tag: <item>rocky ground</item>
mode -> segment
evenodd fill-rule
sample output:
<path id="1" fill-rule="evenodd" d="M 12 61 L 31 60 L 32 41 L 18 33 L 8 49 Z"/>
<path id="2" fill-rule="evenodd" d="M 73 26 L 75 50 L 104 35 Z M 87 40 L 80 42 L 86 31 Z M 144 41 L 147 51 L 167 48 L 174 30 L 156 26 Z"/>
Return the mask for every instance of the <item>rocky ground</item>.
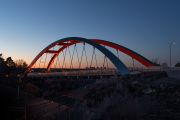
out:
<path id="1" fill-rule="evenodd" d="M 124 91 L 124 96 L 123 94 L 121 98 L 116 98 L 119 100 L 114 100 L 112 105 L 109 106 L 101 117 L 100 119 L 105 120 L 158 120 L 180 120 L 180 81 L 179 79 L 171 78 L 165 76 L 160 78 L 156 77 L 152 77 L 148 78 L 144 77 L 132 79 L 124 79 L 122 83 L 124 87 L 120 89 Z"/>
<path id="2" fill-rule="evenodd" d="M 171 77 L 165 72 L 148 72 L 146 73 L 137 74 L 121 77 L 116 77 L 99 79 L 92 83 L 78 89 L 74 90 L 73 95 L 76 97 L 79 91 L 80 101 L 74 102 L 72 103 L 75 105 L 71 105 L 69 110 L 64 112 L 57 113 L 57 117 L 54 117 L 54 119 L 44 118 L 44 120 L 59 120 L 57 119 L 66 120 L 67 118 L 70 120 L 180 120 L 180 79 Z M 26 102 L 21 102 L 24 104 L 19 104 L 22 109 L 20 113 L 16 111 L 11 113 L 8 111 L 12 111 L 11 108 L 9 110 L 9 106 L 13 106 L 17 107 L 17 85 L 15 88 L 9 87 L 9 83 L 5 83 L 1 81 L 0 87 L 1 103 L 1 110 L 5 111 L 0 113 L 7 117 L 11 114 L 11 117 L 24 119 L 24 112 L 23 107 Z M 21 91 L 21 99 L 24 101 L 28 101 L 24 99 L 32 98 L 32 96 L 28 96 Z M 57 98 L 57 94 L 53 94 L 53 98 Z M 72 99 L 78 99 L 78 97 L 73 98 L 71 95 Z M 62 99 L 58 100 L 62 103 Z M 17 116 L 17 112 L 21 117 Z M 19 105 L 18 106 L 19 111 Z"/>

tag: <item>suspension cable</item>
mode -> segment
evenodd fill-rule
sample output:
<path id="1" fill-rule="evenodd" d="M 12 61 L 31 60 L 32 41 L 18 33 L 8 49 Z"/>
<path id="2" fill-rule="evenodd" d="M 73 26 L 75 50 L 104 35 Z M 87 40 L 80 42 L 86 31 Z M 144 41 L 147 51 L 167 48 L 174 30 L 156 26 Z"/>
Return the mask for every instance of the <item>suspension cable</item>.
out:
<path id="1" fill-rule="evenodd" d="M 58 56 L 56 59 L 56 62 L 54 62 L 54 68 L 57 68 L 57 61 L 59 61 Z"/>
<path id="2" fill-rule="evenodd" d="M 55 48 L 55 47 L 54 45 L 52 48 L 53 52 Z M 52 54 L 51 59 L 53 58 L 54 54 Z M 53 62 L 52 67 L 54 63 L 55 62 Z"/>
<path id="3" fill-rule="evenodd" d="M 78 61 L 78 64 L 80 64 L 79 56 L 78 51 L 76 46 L 76 53 Z"/>
<path id="4" fill-rule="evenodd" d="M 61 66 L 60 61 L 60 57 L 59 59 L 60 55 L 58 55 L 58 64 L 60 69 L 60 64 Z"/>
<path id="5" fill-rule="evenodd" d="M 80 69 L 79 65 L 80 67 L 80 60 L 77 48 L 77 46 L 75 47 L 76 49 L 76 53 L 78 61 L 78 63 L 79 67 L 78 65 L 79 69 Z M 77 79 L 79 75 L 79 72 L 77 72 Z"/>
<path id="6" fill-rule="evenodd" d="M 70 50 L 68 45 L 68 50 L 70 58 L 70 62 L 72 57 Z M 71 66 L 70 64 L 69 69 Z"/>
<path id="7" fill-rule="evenodd" d="M 107 69 L 109 69 L 108 60 L 107 56 L 106 58 L 106 65 Z"/>
<path id="8" fill-rule="evenodd" d="M 98 63 L 96 54 L 95 50 L 97 49 L 95 47 L 94 53 L 95 51 L 95 57 L 96 67 L 98 67 Z"/>
<path id="9" fill-rule="evenodd" d="M 119 52 L 118 48 L 117 50 L 116 48 L 117 54 L 118 59 L 120 59 Z"/>
<path id="10" fill-rule="evenodd" d="M 62 69 L 64 68 L 64 64 L 66 68 L 65 59 L 67 51 L 66 47 L 65 49 L 65 54 L 63 50 L 63 60 Z"/>
<path id="11" fill-rule="evenodd" d="M 85 47 L 85 43 L 84 45 L 84 48 L 86 60 L 87 67 L 88 69 L 88 60 Z"/>
<path id="12" fill-rule="evenodd" d="M 45 67 L 47 57 L 47 53 L 46 53 L 44 65 L 44 69 Z"/>
<path id="13" fill-rule="evenodd" d="M 103 69 L 104 69 L 106 58 L 105 54 L 104 56 L 103 65 Z M 106 48 L 106 46 L 104 44 L 103 46 Z"/>
<path id="14" fill-rule="evenodd" d="M 59 56 L 59 54 L 56 59 L 56 63 L 55 64 L 56 68 L 58 68 Z"/>
<path id="15" fill-rule="evenodd" d="M 71 68 L 73 68 L 73 64 L 72 63 L 73 59 L 76 46 L 76 44 L 75 44 L 73 49 L 73 53 L 71 59 L 70 69 Z"/>
<path id="16" fill-rule="evenodd" d="M 106 56 L 104 54 L 103 64 L 103 68 L 104 70 L 106 60 Z"/>
<path id="17" fill-rule="evenodd" d="M 36 68 L 37 62 L 35 62 L 35 65 L 34 63 L 33 68 Z"/>
<path id="18" fill-rule="evenodd" d="M 83 45 L 83 49 L 81 55 L 80 63 L 79 64 L 79 70 L 81 67 L 83 54 L 84 52 L 84 42 Z"/>
<path id="19" fill-rule="evenodd" d="M 92 67 L 93 60 L 95 51 L 95 47 L 93 47 L 93 51 L 91 59 L 90 68 Z"/>
<path id="20" fill-rule="evenodd" d="M 39 68 L 40 68 L 42 57 L 42 55 L 39 61 Z"/>

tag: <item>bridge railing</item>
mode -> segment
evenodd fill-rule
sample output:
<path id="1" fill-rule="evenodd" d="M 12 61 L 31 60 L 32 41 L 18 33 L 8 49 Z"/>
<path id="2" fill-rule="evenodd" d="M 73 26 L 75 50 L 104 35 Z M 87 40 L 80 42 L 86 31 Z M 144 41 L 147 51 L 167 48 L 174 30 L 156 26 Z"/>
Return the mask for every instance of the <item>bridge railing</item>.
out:
<path id="1" fill-rule="evenodd" d="M 55 76 L 93 76 L 108 75 L 117 75 L 118 73 L 118 71 L 114 69 L 100 69 L 96 70 L 84 70 L 68 71 L 57 72 L 45 73 L 29 73 L 28 76 L 31 77 L 39 77 L 44 76 L 42 77 Z"/>

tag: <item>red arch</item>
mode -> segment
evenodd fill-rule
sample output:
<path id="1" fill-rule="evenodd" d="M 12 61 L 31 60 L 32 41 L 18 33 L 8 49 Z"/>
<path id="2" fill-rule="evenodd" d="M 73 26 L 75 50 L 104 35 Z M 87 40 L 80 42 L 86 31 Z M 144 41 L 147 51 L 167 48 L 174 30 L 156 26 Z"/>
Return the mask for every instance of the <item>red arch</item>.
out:
<path id="1" fill-rule="evenodd" d="M 50 69 L 52 64 L 58 55 L 66 48 L 70 46 L 81 42 L 77 41 L 79 40 L 76 40 L 72 39 L 74 40 L 69 39 L 66 43 L 63 41 L 57 41 L 51 44 L 41 51 L 35 58 L 31 63 L 28 68 L 28 71 L 30 71 L 32 67 L 39 58 L 45 53 L 50 53 L 54 54 L 50 61 L 49 62 L 48 66 L 47 67 L 48 71 Z M 149 60 L 137 53 L 123 46 L 119 45 L 118 44 L 103 40 L 97 39 L 89 39 L 101 45 L 109 46 L 110 47 L 118 50 L 124 53 L 133 58 L 142 64 L 147 67 L 157 66 L 157 65 L 153 63 Z M 61 45 L 62 47 L 57 51 L 49 50 L 53 47 L 57 45 Z"/>
<path id="2" fill-rule="evenodd" d="M 126 54 L 136 60 L 142 64 L 147 67 L 158 66 L 156 64 L 152 63 L 152 62 L 141 55 L 123 46 L 118 44 L 103 40 L 95 39 L 90 39 L 92 40 L 99 44 L 111 47 L 112 48 L 116 49 Z"/>

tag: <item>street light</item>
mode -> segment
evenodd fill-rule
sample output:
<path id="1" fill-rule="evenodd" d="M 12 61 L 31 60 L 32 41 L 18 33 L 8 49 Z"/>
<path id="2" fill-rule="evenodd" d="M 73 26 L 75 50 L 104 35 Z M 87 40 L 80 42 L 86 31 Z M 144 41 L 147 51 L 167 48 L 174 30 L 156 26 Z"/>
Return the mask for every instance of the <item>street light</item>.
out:
<path id="1" fill-rule="evenodd" d="M 172 45 L 174 45 L 176 43 L 173 41 L 169 43 L 169 48 L 170 52 L 169 59 L 169 65 L 171 69 L 171 50 L 172 52 L 171 48 L 172 50 Z"/>

